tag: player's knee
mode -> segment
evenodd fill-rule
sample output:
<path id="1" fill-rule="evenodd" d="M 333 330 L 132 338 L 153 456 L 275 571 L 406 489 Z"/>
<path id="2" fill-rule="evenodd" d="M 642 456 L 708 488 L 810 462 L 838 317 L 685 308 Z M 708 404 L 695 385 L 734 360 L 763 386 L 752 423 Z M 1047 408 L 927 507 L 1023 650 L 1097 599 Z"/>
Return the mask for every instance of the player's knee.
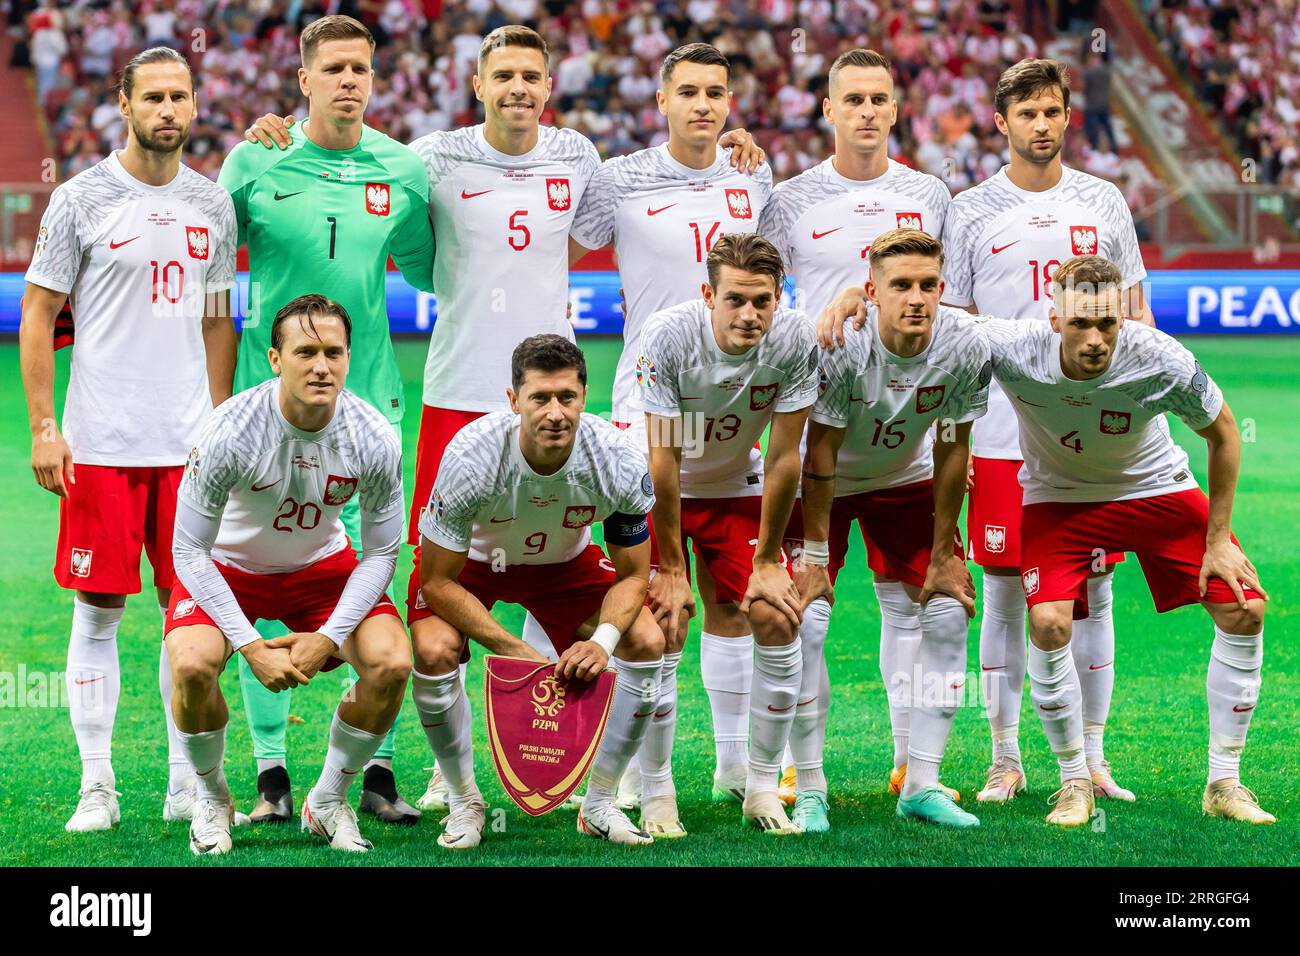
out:
<path id="1" fill-rule="evenodd" d="M 1216 623 L 1220 629 L 1227 633 L 1241 635 L 1251 635 L 1259 633 L 1263 629 L 1264 611 L 1264 602 L 1259 599 L 1250 599 L 1244 609 L 1236 605 L 1220 605 L 1215 616 Z"/>
<path id="2" fill-rule="evenodd" d="M 1072 633 L 1072 621 L 1069 605 L 1065 604 L 1064 611 L 1044 604 L 1030 609 L 1030 621 L 1031 639 L 1036 646 L 1043 650 L 1055 650 L 1068 646 Z"/>
<path id="3" fill-rule="evenodd" d="M 795 629 L 788 618 L 782 611 L 766 601 L 758 600 L 750 603 L 749 620 L 754 634 L 763 639 L 763 643 L 774 644 L 787 644 L 793 641 L 795 634 Z"/>
<path id="4" fill-rule="evenodd" d="M 405 654 L 393 653 L 376 662 L 370 669 L 370 676 L 375 685 L 383 690 L 400 693 L 404 690 L 410 675 L 412 664 Z"/>
<path id="5" fill-rule="evenodd" d="M 462 639 L 457 632 L 442 622 L 427 619 L 412 626 L 412 640 L 416 669 L 423 674 L 441 674 L 459 668 L 462 648 Z"/>
<path id="6" fill-rule="evenodd" d="M 664 655 L 666 642 L 663 632 L 655 623 L 648 610 L 643 609 L 620 640 L 617 649 L 617 656 L 625 660 L 640 661 L 655 661 Z"/>
<path id="7" fill-rule="evenodd" d="M 171 662 L 174 687 L 185 697 L 201 696 L 207 693 L 217 681 L 221 666 L 196 650 L 169 646 L 169 658 Z"/>

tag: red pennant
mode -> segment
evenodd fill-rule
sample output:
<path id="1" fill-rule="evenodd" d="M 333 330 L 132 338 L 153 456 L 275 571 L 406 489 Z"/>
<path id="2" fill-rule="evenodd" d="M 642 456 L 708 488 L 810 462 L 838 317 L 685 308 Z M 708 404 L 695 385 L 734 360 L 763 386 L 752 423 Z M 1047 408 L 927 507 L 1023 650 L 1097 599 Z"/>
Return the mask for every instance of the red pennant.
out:
<path id="1" fill-rule="evenodd" d="M 485 657 L 486 720 L 489 740 L 499 779 L 512 800 L 529 815 L 540 816 L 563 804 L 579 785 L 593 761 L 610 714 L 615 686 L 615 673 L 606 670 L 593 681 L 556 679 L 553 663 L 498 656 Z"/>

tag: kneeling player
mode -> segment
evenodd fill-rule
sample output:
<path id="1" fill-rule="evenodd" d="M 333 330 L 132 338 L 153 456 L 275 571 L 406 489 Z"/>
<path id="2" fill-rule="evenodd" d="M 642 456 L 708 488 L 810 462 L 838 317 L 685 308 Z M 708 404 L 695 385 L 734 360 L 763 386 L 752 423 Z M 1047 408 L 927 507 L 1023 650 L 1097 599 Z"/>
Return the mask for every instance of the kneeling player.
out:
<path id="1" fill-rule="evenodd" d="M 647 514 L 655 501 L 644 452 L 611 423 L 584 413 L 587 369 L 580 349 L 563 337 L 549 333 L 524 339 L 512 353 L 511 410 L 491 413 L 463 427 L 448 444 L 421 525 L 421 563 L 408 591 L 409 620 L 415 652 L 414 701 L 449 790 L 450 814 L 438 844 L 450 849 L 472 849 L 481 841 L 486 809 L 474 778 L 469 715 L 459 669 L 468 637 L 498 655 L 544 659 L 527 644 L 504 629 L 489 613 L 497 601 L 520 604 L 544 627 L 560 657 L 555 669 L 562 679 L 591 680 L 611 664 L 618 675 L 613 708 L 593 764 L 578 821 L 579 832 L 620 844 L 648 844 L 654 841 L 615 805 L 615 789 L 640 744 L 659 695 L 664 639 L 644 603 L 651 569 Z M 602 521 L 609 558 L 590 539 L 590 525 Z"/>
<path id="2" fill-rule="evenodd" d="M 1061 786 L 1047 822 L 1068 827 L 1087 824 L 1093 809 L 1093 789 L 1084 757 L 1080 687 L 1070 649 L 1071 621 L 1087 613 L 1087 577 L 1100 554 L 1135 551 L 1159 613 L 1195 602 L 1206 608 L 1215 625 L 1206 687 L 1209 700 L 1209 775 L 1201 806 L 1206 814 L 1255 823 L 1275 822 L 1239 780 L 1240 759 L 1260 687 L 1264 595 L 1255 570 L 1231 534 L 1230 519 L 1240 460 L 1240 441 L 1234 419 L 1219 390 L 1187 350 L 1168 335 L 1124 318 L 1119 269 L 1101 257 L 1083 256 L 1068 260 L 1055 272 L 1052 324 L 986 322 L 995 376 L 1013 399 L 1024 453 L 1021 576 L 1030 611 L 1029 673 L 1034 703 L 1060 766 Z M 1198 488 L 1184 452 L 1171 437 L 1163 413 L 1172 412 L 1207 441 L 1209 498 Z"/>
<path id="3" fill-rule="evenodd" d="M 343 389 L 348 366 L 351 326 L 345 309 L 320 295 L 305 295 L 286 304 L 274 318 L 269 358 L 278 377 L 224 402 L 211 417 L 191 455 L 180 486 L 173 550 L 179 584 L 173 591 L 165 625 L 174 682 L 172 705 L 180 736 L 198 777 L 199 800 L 193 815 L 190 846 L 195 855 L 229 852 L 233 805 L 222 767 L 228 710 L 217 681 L 233 650 L 242 653 L 260 682 L 274 692 L 301 685 L 346 660 L 360 677 L 336 711 L 322 774 L 302 805 L 302 826 L 342 851 L 369 851 L 347 799 L 348 786 L 381 744 L 401 705 L 410 668 L 409 644 L 395 606 L 384 593 L 394 571 L 404 523 L 400 447 L 391 426 L 372 406 Z M 361 506 L 362 557 L 358 563 L 343 529 L 339 512 L 355 494 Z M 252 625 L 258 619 L 282 620 L 292 633 L 264 642 Z"/>
<path id="4" fill-rule="evenodd" d="M 988 346 L 975 321 L 963 311 L 940 306 L 942 251 L 939 241 L 918 229 L 888 231 L 872 241 L 867 297 L 876 304 L 875 321 L 846 337 L 845 347 L 822 355 L 822 392 L 812 413 L 804 472 L 802 565 L 796 575 L 805 600 L 830 595 L 831 582 L 845 561 L 851 524 L 857 519 L 883 607 L 888 599 L 902 604 L 903 613 L 920 619 L 921 633 L 917 656 L 909 655 L 899 674 L 885 674 L 890 695 L 911 709 L 907 762 L 896 768 L 891 783 L 902 782 L 896 815 L 952 827 L 976 827 L 978 819 L 956 806 L 952 793 L 939 785 L 939 767 L 964 684 L 968 615 L 973 614 L 973 587 L 955 528 L 965 491 L 971 423 L 985 411 L 990 375 Z M 799 788 L 794 821 L 808 831 L 828 831 L 821 747 L 824 733 L 791 735 Z M 822 657 L 822 646 L 809 646 L 826 628 L 803 628 L 805 674 L 800 701 L 818 696 L 817 681 L 808 677 Z"/>
<path id="5" fill-rule="evenodd" d="M 750 739 L 747 774 L 714 782 L 742 800 L 744 819 L 768 832 L 796 834 L 777 795 L 777 777 L 794 715 L 802 671 L 799 628 L 803 605 L 786 569 L 781 544 L 798 486 L 800 438 L 816 393 L 818 353 L 811 327 L 800 312 L 778 307 L 784 273 L 779 252 L 768 240 L 751 234 L 731 233 L 719 238 L 708 255 L 703 297 L 654 313 L 645 325 L 637 371 L 650 441 L 651 471 L 657 494 L 653 517 L 661 564 L 651 587 L 651 601 L 672 655 L 679 658 L 694 605 L 685 548 L 688 537 L 698 560 L 697 577 L 709 620 L 727 622 L 729 636 L 753 632 L 756 649 L 753 688 L 749 701 Z M 665 676 L 665 693 L 642 751 L 643 823 L 652 833 L 685 835 L 678 817 L 671 768 L 676 691 Z M 757 443 L 770 421 L 766 465 Z"/>

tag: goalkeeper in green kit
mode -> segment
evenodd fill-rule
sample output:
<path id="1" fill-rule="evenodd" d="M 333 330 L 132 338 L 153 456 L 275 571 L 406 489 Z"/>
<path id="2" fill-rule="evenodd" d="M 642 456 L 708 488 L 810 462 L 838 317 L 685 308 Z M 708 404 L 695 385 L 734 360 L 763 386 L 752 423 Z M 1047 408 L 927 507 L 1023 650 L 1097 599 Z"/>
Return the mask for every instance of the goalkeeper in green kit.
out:
<path id="1" fill-rule="evenodd" d="M 241 243 L 248 243 L 251 294 L 238 352 L 233 390 L 240 391 L 269 379 L 270 320 L 283 305 L 302 294 L 319 293 L 342 305 L 352 320 L 352 336 L 347 388 L 376 407 L 399 433 L 404 404 L 401 380 L 390 338 L 385 293 L 386 266 L 390 254 L 409 284 L 431 293 L 434 243 L 428 212 L 428 177 L 422 161 L 412 150 L 362 123 L 372 85 L 374 40 L 365 25 L 347 16 L 328 16 L 311 23 L 300 36 L 299 86 L 309 102 L 308 120 L 292 130 L 289 148 L 273 149 L 245 141 L 234 148 L 225 160 L 218 182 L 233 195 Z M 285 741 L 291 693 L 265 689 L 240 655 L 238 671 L 258 764 L 258 802 L 251 816 L 254 822 L 291 820 L 293 809 Z M 414 823 L 421 814 L 398 796 L 392 771 L 393 735 L 391 731 L 364 772 L 361 809 L 389 822 Z M 353 546 L 360 547 L 359 510 L 354 498 L 341 515 Z M 279 622 L 259 622 L 258 630 L 266 639 L 289 633 Z M 348 774 L 359 768 L 338 768 Z"/>

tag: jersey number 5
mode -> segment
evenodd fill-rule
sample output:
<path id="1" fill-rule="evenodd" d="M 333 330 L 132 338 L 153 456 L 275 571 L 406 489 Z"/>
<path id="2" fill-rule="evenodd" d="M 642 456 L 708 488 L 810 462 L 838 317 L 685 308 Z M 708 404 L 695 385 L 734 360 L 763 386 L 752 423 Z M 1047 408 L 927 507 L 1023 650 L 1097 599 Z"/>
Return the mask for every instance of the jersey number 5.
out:
<path id="1" fill-rule="evenodd" d="M 524 210 L 517 210 L 511 214 L 509 221 L 509 231 L 513 234 L 508 237 L 508 243 L 513 250 L 521 251 L 531 243 L 531 232 L 521 220 L 527 215 L 528 210 Z"/>

